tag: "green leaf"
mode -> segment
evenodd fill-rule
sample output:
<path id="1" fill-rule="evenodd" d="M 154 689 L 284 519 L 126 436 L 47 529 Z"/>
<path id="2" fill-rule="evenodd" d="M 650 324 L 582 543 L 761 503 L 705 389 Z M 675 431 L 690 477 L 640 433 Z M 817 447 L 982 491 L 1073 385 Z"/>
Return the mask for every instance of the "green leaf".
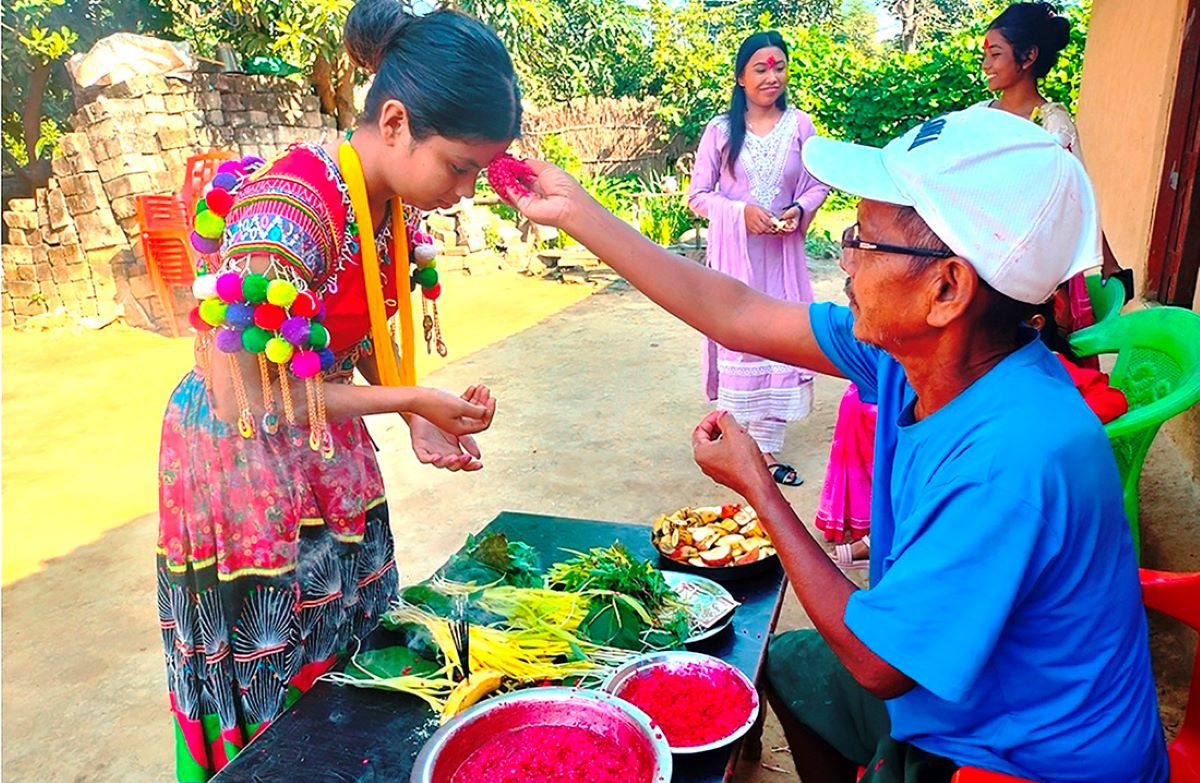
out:
<path id="1" fill-rule="evenodd" d="M 580 631 L 587 639 L 597 644 L 606 645 L 631 650 L 643 650 L 642 635 L 649 627 L 642 621 L 637 612 L 625 602 L 595 602 L 580 626 Z"/>
<path id="2" fill-rule="evenodd" d="M 393 646 L 384 648 L 360 652 L 346 665 L 345 674 L 358 679 L 368 679 L 368 673 L 377 677 L 388 678 L 408 675 L 429 676 L 437 672 L 440 666 L 420 656 L 411 649 L 403 646 Z"/>

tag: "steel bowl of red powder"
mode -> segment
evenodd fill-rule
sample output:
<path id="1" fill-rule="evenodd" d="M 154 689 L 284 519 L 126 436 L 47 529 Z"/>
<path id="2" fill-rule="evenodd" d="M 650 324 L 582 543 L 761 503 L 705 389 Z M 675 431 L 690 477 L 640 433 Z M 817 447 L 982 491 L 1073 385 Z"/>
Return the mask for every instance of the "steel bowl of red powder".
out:
<path id="1" fill-rule="evenodd" d="M 604 685 L 604 690 L 629 702 L 648 715 L 656 726 L 662 729 L 673 753 L 682 754 L 700 753 L 728 745 L 743 736 L 756 721 L 760 707 L 759 696 L 751 680 L 736 667 L 716 657 L 692 652 L 668 651 L 640 656 L 614 672 Z"/>
<path id="2" fill-rule="evenodd" d="M 638 783 L 669 783 L 672 773 L 672 755 L 663 732 L 654 728 L 646 715 L 628 703 L 605 692 L 559 687 L 546 687 L 521 691 L 489 699 L 453 718 L 429 739 L 416 759 L 410 783 Z"/>

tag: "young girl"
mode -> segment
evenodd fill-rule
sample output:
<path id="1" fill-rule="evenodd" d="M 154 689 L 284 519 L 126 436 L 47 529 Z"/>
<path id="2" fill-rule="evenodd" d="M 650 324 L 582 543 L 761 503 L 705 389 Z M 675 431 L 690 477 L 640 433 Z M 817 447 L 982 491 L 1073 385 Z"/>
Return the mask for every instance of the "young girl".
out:
<path id="1" fill-rule="evenodd" d="M 473 193 L 477 173 L 518 134 L 522 107 L 510 57 L 492 30 L 464 15 L 444 10 L 413 18 L 397 0 L 362 0 L 348 15 L 344 42 L 353 61 L 375 74 L 360 123 L 346 142 L 295 146 L 282 158 L 252 173 L 256 162 L 229 173 L 241 182 L 205 202 L 218 214 L 219 268 L 212 297 L 212 277 L 199 278 L 196 291 L 206 299 L 193 323 L 203 331 L 198 364 L 172 394 L 161 433 L 158 598 L 181 781 L 206 781 L 326 671 L 351 639 L 368 633 L 396 593 L 398 580 L 382 479 L 362 415 L 397 412 L 406 420 L 419 461 L 449 470 L 478 470 L 480 453 L 471 436 L 489 427 L 496 406 L 486 387 L 472 387 L 462 395 L 403 385 L 385 318 L 412 306 L 408 289 L 409 237 L 398 200 L 421 210 L 445 207 Z M 373 385 L 350 383 L 355 368 Z M 293 327 L 279 323 L 287 307 Z"/>
<path id="2" fill-rule="evenodd" d="M 807 114 L 787 106 L 788 56 L 786 43 L 777 31 L 765 31 L 748 36 L 739 47 L 734 64 L 735 83 L 729 111 L 710 122 L 699 144 L 689 192 L 689 205 L 696 214 L 709 219 L 708 265 L 776 298 L 802 303 L 813 300 L 805 250 L 806 229 L 828 193 L 828 187 L 808 175 L 799 156 L 804 141 L 816 132 Z M 745 424 L 759 445 L 777 483 L 797 486 L 802 480 L 792 466 L 779 461 L 787 422 L 807 417 L 812 405 L 812 375 L 804 370 L 725 348 L 706 338 L 703 362 L 706 397 Z"/>
<path id="3" fill-rule="evenodd" d="M 999 93 L 999 97 L 985 102 L 989 107 L 1017 115 L 1036 123 L 1057 139 L 1062 146 L 1083 161 L 1078 131 L 1066 106 L 1046 99 L 1040 92 L 1039 83 L 1050 71 L 1070 39 L 1070 22 L 1046 2 L 1021 2 L 1010 5 L 990 23 L 984 37 L 982 68 L 989 90 Z M 1069 282 L 1071 331 L 1089 326 L 1095 321 L 1082 273 Z M 1101 273 L 1105 280 L 1122 271 L 1105 237 L 1102 242 L 1103 262 Z"/>

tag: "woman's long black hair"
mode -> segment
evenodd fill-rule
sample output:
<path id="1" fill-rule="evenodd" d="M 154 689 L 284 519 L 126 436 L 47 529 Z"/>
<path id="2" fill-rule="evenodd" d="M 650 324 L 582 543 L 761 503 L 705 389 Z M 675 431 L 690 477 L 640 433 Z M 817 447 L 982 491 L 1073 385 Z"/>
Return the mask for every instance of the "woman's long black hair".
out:
<path id="1" fill-rule="evenodd" d="M 735 79 L 728 116 L 729 124 L 729 143 L 726 162 L 728 169 L 732 172 L 745 141 L 747 100 L 745 90 L 737 81 L 742 74 L 752 56 L 758 51 L 764 48 L 773 47 L 782 50 L 786 60 L 788 56 L 788 47 L 781 34 L 774 30 L 753 33 L 743 41 L 737 52 L 734 70 Z M 774 104 L 782 110 L 786 108 L 786 90 L 783 90 Z"/>

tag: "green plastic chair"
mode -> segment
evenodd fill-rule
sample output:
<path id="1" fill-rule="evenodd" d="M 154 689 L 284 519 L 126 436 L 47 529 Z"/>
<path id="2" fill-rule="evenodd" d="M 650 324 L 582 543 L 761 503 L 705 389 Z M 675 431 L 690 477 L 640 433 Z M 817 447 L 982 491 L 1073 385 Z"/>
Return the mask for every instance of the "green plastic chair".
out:
<path id="1" fill-rule="evenodd" d="M 1125 302 L 1125 289 L 1119 280 L 1113 279 L 1108 285 L 1104 285 L 1099 274 L 1085 276 L 1085 282 L 1094 317 L 1095 322 L 1100 322 L 1118 316 Z"/>
<path id="2" fill-rule="evenodd" d="M 1135 549 L 1140 558 L 1140 541 L 1138 521 L 1138 484 L 1145 456 L 1162 423 L 1200 401 L 1200 314 L 1177 307 L 1154 307 L 1103 320 L 1070 336 L 1072 346 L 1081 357 L 1116 352 L 1117 360 L 1111 376 L 1111 383 L 1124 392 L 1129 404 L 1128 412 L 1105 425 L 1122 477 L 1125 510 L 1131 527 Z"/>

